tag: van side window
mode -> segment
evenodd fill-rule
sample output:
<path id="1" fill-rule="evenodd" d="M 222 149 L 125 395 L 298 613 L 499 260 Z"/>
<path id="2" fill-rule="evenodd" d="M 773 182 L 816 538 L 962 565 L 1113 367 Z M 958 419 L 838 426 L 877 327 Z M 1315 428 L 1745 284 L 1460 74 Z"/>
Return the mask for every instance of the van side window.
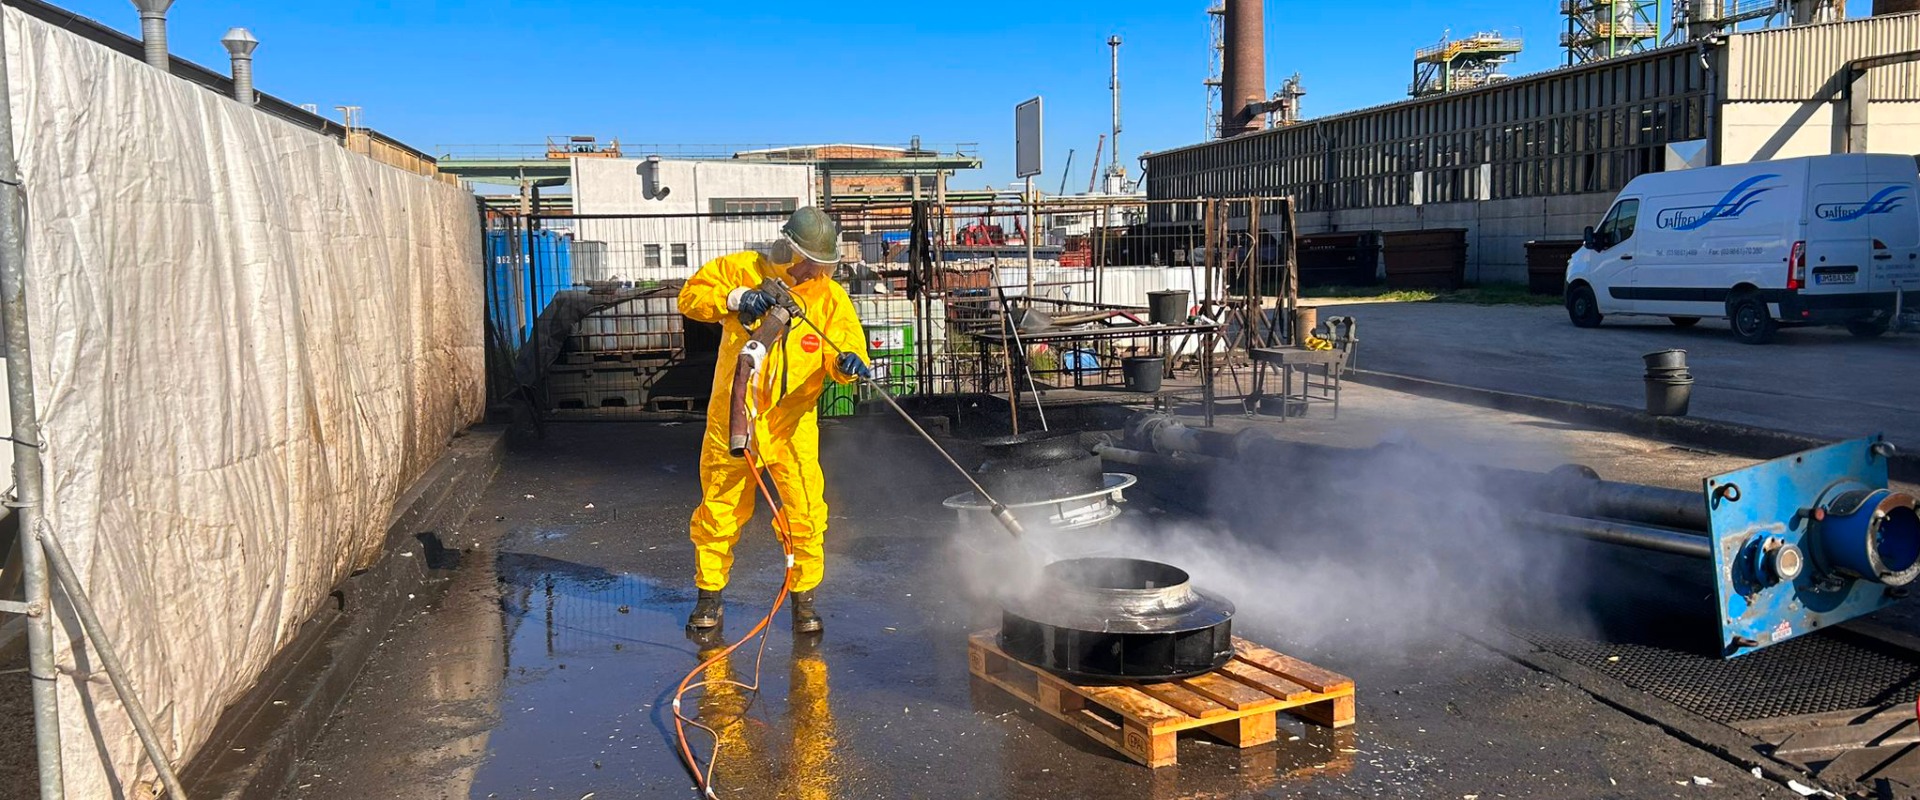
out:
<path id="1" fill-rule="evenodd" d="M 1617 202 L 1596 231 L 1604 249 L 1609 248 L 1631 238 L 1636 228 L 1639 202 L 1636 198 Z"/>
<path id="2" fill-rule="evenodd" d="M 1619 206 L 1615 221 L 1616 229 L 1616 235 L 1613 240 L 1615 243 L 1626 241 L 1632 237 L 1636 228 L 1639 200 L 1624 200 Z"/>

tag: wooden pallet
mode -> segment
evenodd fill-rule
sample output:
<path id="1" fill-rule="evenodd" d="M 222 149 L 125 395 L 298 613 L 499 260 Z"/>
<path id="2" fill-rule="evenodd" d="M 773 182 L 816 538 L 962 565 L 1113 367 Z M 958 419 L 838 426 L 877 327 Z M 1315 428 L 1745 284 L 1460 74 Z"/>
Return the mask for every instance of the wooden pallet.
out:
<path id="1" fill-rule="evenodd" d="M 1243 749 L 1276 740 L 1278 712 L 1286 711 L 1318 725 L 1341 729 L 1356 722 L 1353 680 L 1236 637 L 1234 658 L 1221 669 L 1193 678 L 1158 683 L 1079 684 L 1009 657 L 997 644 L 998 630 L 975 633 L 969 640 L 970 673 L 1152 769 L 1177 764 L 1177 733 L 1196 729 Z"/>

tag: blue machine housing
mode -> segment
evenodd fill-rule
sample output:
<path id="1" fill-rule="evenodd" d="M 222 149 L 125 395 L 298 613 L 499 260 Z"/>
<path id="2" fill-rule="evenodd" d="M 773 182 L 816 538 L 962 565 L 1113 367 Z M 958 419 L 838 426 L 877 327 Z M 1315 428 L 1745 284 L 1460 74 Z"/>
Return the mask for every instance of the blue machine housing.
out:
<path id="1" fill-rule="evenodd" d="M 1872 612 L 1905 597 L 1905 585 L 1920 573 L 1920 517 L 1915 517 L 1913 496 L 1888 490 L 1888 446 L 1877 436 L 1825 446 L 1709 478 L 1703 483 L 1709 513 L 1723 656 L 1734 657 Z"/>

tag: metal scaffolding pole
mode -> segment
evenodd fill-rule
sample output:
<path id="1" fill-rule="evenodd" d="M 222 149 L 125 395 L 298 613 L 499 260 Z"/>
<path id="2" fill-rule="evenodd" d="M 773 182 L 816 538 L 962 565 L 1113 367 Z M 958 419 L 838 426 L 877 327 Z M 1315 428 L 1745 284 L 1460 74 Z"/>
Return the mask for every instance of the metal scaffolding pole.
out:
<path id="1" fill-rule="evenodd" d="M 34 390 L 25 286 L 24 194 L 21 187 L 11 127 L 10 89 L 5 52 L 4 20 L 0 20 L 0 322 L 4 323 L 7 385 L 10 397 L 15 488 L 10 504 L 18 516 L 25 603 L 7 610 L 25 614 L 40 795 L 43 800 L 65 800 L 61 753 L 49 566 L 39 540 L 43 532 L 41 440 Z"/>

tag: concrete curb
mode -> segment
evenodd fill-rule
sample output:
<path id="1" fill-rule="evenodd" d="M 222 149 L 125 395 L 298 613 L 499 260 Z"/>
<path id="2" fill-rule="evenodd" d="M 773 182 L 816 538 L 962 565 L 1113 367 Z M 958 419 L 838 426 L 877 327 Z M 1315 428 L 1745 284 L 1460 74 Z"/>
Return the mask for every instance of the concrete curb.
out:
<path id="1" fill-rule="evenodd" d="M 374 563 L 336 586 L 327 603 L 274 658 L 253 688 L 224 712 L 213 734 L 181 772 L 182 782 L 192 797 L 236 799 L 277 797 L 291 777 L 296 764 L 321 737 L 329 718 L 380 642 L 405 611 L 431 601 L 444 589 L 451 560 L 440 539 L 463 521 L 503 463 L 505 435 L 500 429 L 473 430 L 455 439 L 444 456 L 404 494 L 388 529 L 386 548 Z"/>
<path id="2" fill-rule="evenodd" d="M 1690 417 L 1655 417 L 1640 410 L 1620 406 L 1564 400 L 1472 387 L 1389 373 L 1352 369 L 1346 379 L 1365 385 L 1595 427 L 1692 448 L 1757 459 L 1770 459 L 1833 443 L 1827 439 L 1727 422 Z M 1920 453 L 1899 449 L 1890 461 L 1890 475 L 1897 481 L 1920 482 Z"/>

